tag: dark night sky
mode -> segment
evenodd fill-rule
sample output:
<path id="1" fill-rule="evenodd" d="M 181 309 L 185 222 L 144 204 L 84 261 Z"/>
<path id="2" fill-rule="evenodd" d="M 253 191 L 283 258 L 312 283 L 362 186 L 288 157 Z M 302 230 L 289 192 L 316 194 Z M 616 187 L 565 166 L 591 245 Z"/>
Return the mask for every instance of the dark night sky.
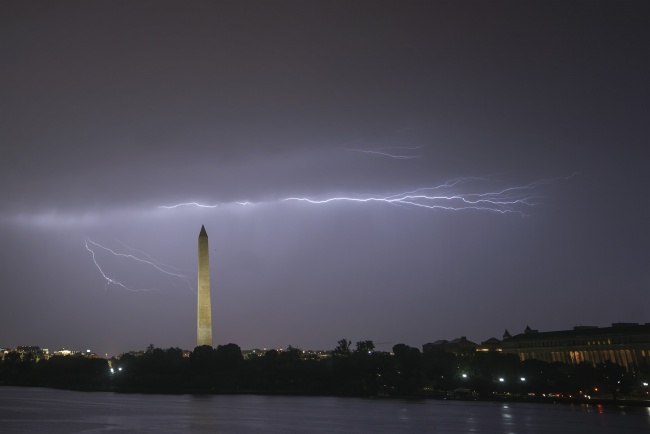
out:
<path id="1" fill-rule="evenodd" d="M 51 1 L 1 1 L 0 12 L 0 346 L 37 345 L 52 349 L 66 347 L 115 354 L 148 346 L 193 348 L 196 341 L 196 248 L 201 223 L 210 235 L 215 345 L 233 342 L 244 348 L 294 346 L 330 350 L 340 338 L 374 340 L 383 351 L 400 342 L 418 347 L 427 342 L 464 335 L 475 342 L 527 327 L 554 330 L 586 325 L 650 321 L 650 151 L 650 2 L 278 1 Z M 463 196 L 540 183 L 519 191 L 534 205 L 513 204 L 506 213 L 475 209 L 449 210 L 396 203 L 335 201 L 320 204 L 281 200 L 287 198 L 377 197 L 431 187 L 462 177 L 481 177 L 426 194 Z M 86 247 L 86 238 L 113 250 L 176 267 L 191 283 L 89 244 L 106 275 L 137 291 L 107 283 Z M 186 202 L 220 205 L 216 208 L 158 208 Z M 402 160 L 361 150 L 417 157 Z M 442 199 L 446 205 L 457 206 L 463 202 Z"/>

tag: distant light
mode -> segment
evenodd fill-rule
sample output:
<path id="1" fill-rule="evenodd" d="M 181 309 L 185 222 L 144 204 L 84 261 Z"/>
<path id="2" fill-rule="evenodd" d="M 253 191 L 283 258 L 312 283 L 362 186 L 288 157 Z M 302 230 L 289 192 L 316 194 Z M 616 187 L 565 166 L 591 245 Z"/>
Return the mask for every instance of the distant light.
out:
<path id="1" fill-rule="evenodd" d="M 644 381 L 643 386 L 647 387 L 649 384 L 648 382 L 645 382 Z"/>
<path id="2" fill-rule="evenodd" d="M 500 379 L 499 377 L 499 382 L 504 382 L 505 380 L 505 379 L 501 377 Z"/>
<path id="3" fill-rule="evenodd" d="M 122 367 L 119 367 L 118 370 L 121 371 L 122 371 Z"/>
<path id="4" fill-rule="evenodd" d="M 467 378 L 467 374 L 463 373 L 462 376 L 463 378 Z"/>
<path id="5" fill-rule="evenodd" d="M 368 351 L 368 354 L 371 354 L 371 351 Z"/>
<path id="6" fill-rule="evenodd" d="M 526 380 L 526 378 L 524 377 L 520 377 L 520 381 L 525 382 Z"/>
<path id="7" fill-rule="evenodd" d="M 89 349 L 88 348 L 86 352 L 89 353 L 92 351 Z"/>
<path id="8" fill-rule="evenodd" d="M 114 370 L 115 369 L 111 368 L 110 369 L 111 374 L 114 374 Z"/>

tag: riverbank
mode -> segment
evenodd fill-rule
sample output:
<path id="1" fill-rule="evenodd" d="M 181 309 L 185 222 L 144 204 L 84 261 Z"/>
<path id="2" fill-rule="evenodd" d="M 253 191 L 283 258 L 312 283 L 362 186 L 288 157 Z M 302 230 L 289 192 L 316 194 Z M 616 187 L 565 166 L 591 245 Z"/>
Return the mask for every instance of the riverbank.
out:
<path id="1" fill-rule="evenodd" d="M 100 387 L 75 385 L 70 386 L 39 384 L 14 384 L 1 382 L 0 387 L 43 388 L 58 390 L 64 390 L 80 392 L 109 392 L 128 395 L 140 394 L 150 395 L 239 395 L 313 397 L 364 398 L 382 400 L 438 400 L 442 401 L 477 402 L 550 404 L 560 404 L 617 407 L 650 407 L 650 400 L 631 397 L 624 397 L 616 399 L 609 398 L 589 397 L 531 396 L 503 396 L 495 395 L 468 397 L 452 397 L 451 392 L 440 391 L 433 393 L 419 393 L 408 395 L 403 394 L 397 395 L 384 394 L 380 395 L 354 394 L 325 394 L 283 391 L 253 390 L 217 390 L 195 389 L 171 390 L 144 388 L 120 388 L 109 386 Z"/>

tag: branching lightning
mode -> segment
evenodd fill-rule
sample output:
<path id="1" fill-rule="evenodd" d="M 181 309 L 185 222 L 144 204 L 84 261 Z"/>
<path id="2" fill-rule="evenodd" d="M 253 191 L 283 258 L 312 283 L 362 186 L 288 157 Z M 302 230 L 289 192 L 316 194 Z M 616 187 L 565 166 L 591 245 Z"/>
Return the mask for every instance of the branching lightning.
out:
<path id="1" fill-rule="evenodd" d="M 185 282 L 191 291 L 196 292 L 189 282 L 188 277 L 178 272 L 180 270 L 153 260 L 150 255 L 127 246 L 120 242 L 125 247 L 142 255 L 150 260 L 143 259 L 130 254 L 119 253 L 107 247 L 101 245 L 87 238 L 85 240 L 85 247 L 91 254 L 94 263 L 106 282 L 105 288 L 110 284 L 114 284 L 130 291 L 155 291 L 152 289 L 144 289 L 128 286 L 115 279 L 108 276 L 104 271 L 97 261 L 95 252 L 90 245 L 103 250 L 115 256 L 124 258 L 148 265 L 167 276 L 177 278 Z M 168 271 L 173 268 L 176 272 Z"/>
<path id="2" fill-rule="evenodd" d="M 391 205 L 406 208 L 433 210 L 460 211 L 471 210 L 504 214 L 518 214 L 526 217 L 526 211 L 542 202 L 544 186 L 572 178 L 578 174 L 573 172 L 570 176 L 539 180 L 525 184 L 494 188 L 495 181 L 486 177 L 464 177 L 452 179 L 440 185 L 429 187 L 422 187 L 398 193 L 378 194 L 358 194 L 312 197 L 289 197 L 278 199 L 274 202 L 281 203 L 294 201 L 315 205 L 324 205 L 336 202 L 344 202 L 360 204 L 374 203 Z M 140 255 L 120 253 L 86 238 L 85 247 L 91 254 L 94 263 L 106 282 L 105 286 L 112 284 L 131 291 L 153 291 L 149 289 L 140 289 L 129 286 L 108 275 L 98 262 L 94 248 L 100 249 L 114 256 L 134 261 L 152 267 L 158 272 L 163 274 L 174 283 L 170 278 L 181 279 L 191 291 L 196 292 L 185 275 L 180 270 L 154 260 L 150 255 L 121 243 L 125 248 Z M 253 206 L 260 202 L 239 201 L 210 205 L 193 202 L 188 202 L 171 205 L 163 205 L 158 208 L 171 209 L 182 207 L 193 207 L 213 209 L 223 205 Z"/>
<path id="3" fill-rule="evenodd" d="M 127 286 L 116 280 L 107 276 L 102 269 L 96 260 L 95 253 L 88 245 L 89 242 L 95 245 L 95 243 L 88 239 L 85 239 L 85 245 L 86 249 L 90 252 L 94 263 L 101 274 L 106 281 L 105 286 L 106 289 L 110 283 L 121 287 L 127 290 L 135 292 L 143 291 L 148 292 L 153 290 L 147 289 L 140 289 Z"/>
<path id="4" fill-rule="evenodd" d="M 116 240 L 116 241 L 126 248 L 141 255 L 145 257 L 150 261 L 155 264 L 159 267 L 165 267 L 165 268 L 173 270 L 179 273 L 182 271 L 191 271 L 189 270 L 182 270 L 167 264 L 162 263 L 158 261 L 157 261 L 148 254 L 147 253 L 127 245 L 123 242 L 117 239 Z"/>
<path id="5" fill-rule="evenodd" d="M 402 160 L 414 159 L 421 158 L 423 155 L 412 155 L 398 154 L 391 151 L 396 150 L 406 150 L 411 151 L 421 149 L 424 147 L 422 146 L 418 146 L 414 147 L 389 147 L 373 149 L 369 150 L 359 149 L 345 149 L 345 151 L 352 152 L 357 152 L 375 155 L 385 157 Z"/>
<path id="6" fill-rule="evenodd" d="M 432 210 L 441 210 L 456 211 L 471 210 L 492 212 L 504 214 L 512 213 L 527 216 L 526 210 L 540 204 L 543 197 L 542 187 L 575 177 L 576 172 L 569 176 L 540 180 L 525 184 L 494 189 L 495 180 L 485 177 L 467 177 L 455 178 L 437 186 L 429 187 L 423 187 L 398 193 L 376 194 L 355 194 L 331 196 L 309 197 L 288 197 L 276 200 L 280 202 L 296 201 L 316 205 L 322 205 L 337 202 L 370 203 L 382 203 L 407 208 L 420 208 Z M 193 202 L 160 207 L 170 209 L 181 206 L 194 206 L 202 208 L 213 208 L 218 205 L 208 206 Z M 233 202 L 229 204 L 246 205 L 254 205 L 250 202 Z"/>
<path id="7" fill-rule="evenodd" d="M 542 196 L 540 187 L 563 179 L 567 179 L 576 175 L 574 174 L 566 178 L 557 178 L 537 181 L 523 185 L 509 187 L 492 191 L 459 192 L 457 187 L 462 184 L 475 183 L 485 183 L 491 181 L 486 178 L 467 177 L 454 179 L 434 187 L 424 187 L 409 191 L 394 194 L 372 195 L 339 196 L 323 198 L 295 197 L 286 198 L 282 201 L 297 201 L 320 205 L 335 202 L 350 202 L 365 203 L 372 202 L 385 203 L 406 208 L 413 207 L 454 211 L 475 210 L 502 213 L 515 213 L 525 216 L 524 210 L 539 204 L 539 200 Z"/>

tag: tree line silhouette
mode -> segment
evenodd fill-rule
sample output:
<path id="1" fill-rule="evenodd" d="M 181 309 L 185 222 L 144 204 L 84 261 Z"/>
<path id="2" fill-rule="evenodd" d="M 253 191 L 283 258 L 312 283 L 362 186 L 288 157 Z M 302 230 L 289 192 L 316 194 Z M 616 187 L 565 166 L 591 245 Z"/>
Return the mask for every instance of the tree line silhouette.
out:
<path id="1" fill-rule="evenodd" d="M 392 353 L 375 351 L 373 341 L 360 341 L 353 347 L 349 340 L 341 339 L 329 358 L 307 357 L 302 350 L 290 346 L 284 351 L 269 350 L 262 354 L 251 352 L 246 360 L 237 344 L 196 347 L 187 358 L 179 348 L 160 349 L 150 345 L 142 356 L 126 354 L 117 359 L 96 359 L 79 356 L 56 356 L 36 361 L 32 356 L 9 352 L 0 365 L 0 384 L 11 385 L 55 387 L 82 390 L 110 390 L 122 392 L 159 393 L 257 393 L 352 396 L 431 396 L 488 399 L 515 397 L 519 399 L 536 399 L 544 395 L 582 397 L 588 395 L 604 395 L 613 398 L 646 391 L 638 386 L 650 378 L 648 367 L 635 371 L 627 371 L 623 367 L 609 363 L 595 366 L 589 364 L 569 365 L 532 360 L 521 361 L 514 355 L 497 352 L 470 352 L 457 354 L 441 351 L 424 352 L 404 344 L 394 345 Z"/>

